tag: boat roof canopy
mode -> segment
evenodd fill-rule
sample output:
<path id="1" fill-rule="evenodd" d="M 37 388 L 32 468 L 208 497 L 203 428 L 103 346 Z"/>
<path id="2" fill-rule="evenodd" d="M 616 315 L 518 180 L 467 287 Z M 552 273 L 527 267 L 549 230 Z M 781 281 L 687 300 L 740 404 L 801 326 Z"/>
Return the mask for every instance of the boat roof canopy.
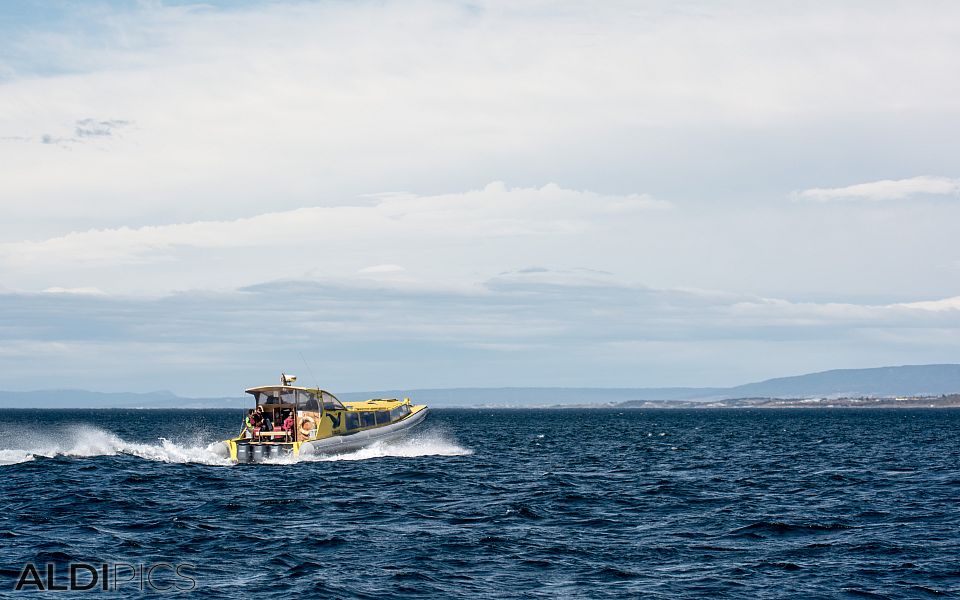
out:
<path id="1" fill-rule="evenodd" d="M 315 393 L 322 390 L 315 389 L 311 390 L 305 387 L 280 385 L 271 385 L 269 386 L 263 386 L 250 388 L 245 390 L 246 393 L 255 394 L 259 392 L 288 391 L 296 390 L 301 391 L 312 391 Z"/>

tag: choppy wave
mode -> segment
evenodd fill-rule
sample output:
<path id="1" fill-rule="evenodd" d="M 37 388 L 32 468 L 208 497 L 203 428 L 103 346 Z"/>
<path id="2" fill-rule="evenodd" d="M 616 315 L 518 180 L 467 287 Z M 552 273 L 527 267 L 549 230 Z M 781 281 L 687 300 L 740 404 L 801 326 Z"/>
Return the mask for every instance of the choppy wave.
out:
<path id="1" fill-rule="evenodd" d="M 379 598 L 650 598 L 654 600 L 729 598 L 960 597 L 960 511 L 956 510 L 960 484 L 960 411 L 725 411 L 485 410 L 437 410 L 408 438 L 287 466 L 213 467 L 190 462 L 211 462 L 204 445 L 235 430 L 242 411 L 0 411 L 0 460 L 5 461 L 0 538 L 0 579 L 17 575 L 20 564 L 64 564 L 71 561 L 141 564 L 181 559 L 196 565 L 197 589 L 184 597 L 283 599 L 294 597 Z M 118 597 L 142 599 L 142 591 L 130 588 Z"/>

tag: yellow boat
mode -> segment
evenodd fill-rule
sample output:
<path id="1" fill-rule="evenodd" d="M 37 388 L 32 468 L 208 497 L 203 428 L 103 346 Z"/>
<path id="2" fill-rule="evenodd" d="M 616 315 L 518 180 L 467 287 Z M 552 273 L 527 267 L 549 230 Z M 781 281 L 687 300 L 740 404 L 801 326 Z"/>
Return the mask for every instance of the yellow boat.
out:
<path id="1" fill-rule="evenodd" d="M 223 441 L 215 447 L 218 454 L 237 463 L 256 463 L 291 455 L 296 457 L 338 453 L 355 450 L 376 442 L 389 440 L 401 436 L 427 416 L 428 408 L 424 405 L 413 405 L 409 399 L 373 399 L 357 402 L 342 402 L 329 392 L 321 389 L 293 386 L 296 376 L 281 374 L 281 385 L 254 387 L 244 391 L 255 398 L 255 411 L 263 416 L 259 428 L 246 421 L 243 430 L 237 437 Z"/>

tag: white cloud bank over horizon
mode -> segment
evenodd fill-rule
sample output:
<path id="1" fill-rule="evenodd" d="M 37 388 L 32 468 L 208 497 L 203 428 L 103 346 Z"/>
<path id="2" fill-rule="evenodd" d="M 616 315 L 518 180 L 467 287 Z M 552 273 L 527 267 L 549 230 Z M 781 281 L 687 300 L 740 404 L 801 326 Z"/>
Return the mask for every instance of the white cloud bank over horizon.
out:
<path id="1" fill-rule="evenodd" d="M 960 333 L 960 297 L 929 302 L 877 305 L 799 302 L 715 291 L 656 289 L 624 282 L 605 273 L 529 268 L 502 274 L 471 288 L 425 289 L 400 282 L 316 280 L 270 281 L 236 291 L 178 293 L 158 298 L 116 297 L 83 294 L 70 299 L 65 293 L 0 294 L 0 329 L 8 341 L 0 355 L 0 390 L 64 386 L 104 390 L 170 389 L 183 395 L 227 395 L 235 392 L 241 377 L 272 377 L 277 368 L 294 368 L 302 352 L 330 387 L 343 390 L 473 386 L 564 386 L 633 387 L 734 385 L 761 378 L 834 368 L 938 361 Z M 794 356 L 787 366 L 770 350 L 771 345 Z M 109 384 L 98 375 L 111 371 Z M 125 363 L 123 373 L 111 366 Z"/>
<path id="2" fill-rule="evenodd" d="M 475 190 L 422 196 L 406 193 L 373 194 L 347 205 L 306 207 L 232 219 L 77 231 L 51 238 L 0 242 L 0 267 L 6 275 L 5 288 L 22 291 L 93 288 L 112 295 L 162 295 L 175 291 L 215 289 L 228 290 L 274 278 L 398 279 L 429 288 L 451 285 L 472 286 L 500 272 L 534 264 L 556 269 L 584 268 L 610 272 L 626 280 L 644 281 L 655 287 L 735 290 L 761 296 L 801 297 L 813 295 L 821 302 L 847 297 L 902 299 L 949 297 L 957 292 L 955 275 L 960 269 L 960 255 L 947 232 L 960 217 L 960 203 L 907 204 L 843 203 L 824 208 L 820 203 L 791 203 L 786 196 L 773 206 L 695 207 L 661 200 L 642 193 L 611 195 L 548 184 L 537 187 L 513 187 L 497 181 Z M 906 278 L 893 284 L 886 273 L 903 272 Z"/>
<path id="3" fill-rule="evenodd" d="M 165 294 L 174 290 L 235 288 L 275 277 L 403 278 L 428 287 L 453 281 L 468 285 L 519 260 L 556 256 L 556 248 L 568 245 L 578 254 L 577 246 L 598 236 L 615 234 L 630 238 L 631 227 L 658 213 L 669 212 L 671 204 L 643 194 L 615 196 L 562 188 L 554 183 L 537 188 L 515 188 L 496 181 L 476 190 L 431 196 L 404 194 L 377 194 L 361 205 L 300 208 L 226 221 L 205 221 L 134 228 L 126 227 L 83 231 L 45 240 L 0 243 L 0 267 L 16 275 L 21 290 L 96 288 L 112 294 Z M 473 262 L 476 269 L 466 272 L 461 265 Z M 390 260 L 412 265 L 401 267 Z"/>
<path id="4" fill-rule="evenodd" d="M 314 237 L 359 244 L 387 236 L 395 239 L 404 236 L 428 238 L 458 236 L 469 238 L 527 236 L 575 233 L 602 226 L 602 220 L 623 218 L 639 211 L 669 209 L 671 204 L 644 195 L 606 196 L 587 191 L 568 190 L 552 183 L 539 188 L 509 188 L 501 182 L 493 182 L 481 189 L 463 193 L 421 197 L 407 194 L 379 195 L 372 204 L 364 206 L 310 207 L 227 221 L 206 221 L 134 228 L 96 229 L 36 242 L 26 241 L 0 245 L 0 258 L 29 267 L 51 263 L 59 265 L 103 261 L 118 264 L 135 264 L 151 261 L 150 254 L 160 254 L 174 246 L 206 249 L 229 248 L 257 248 L 279 245 L 308 244 Z"/>

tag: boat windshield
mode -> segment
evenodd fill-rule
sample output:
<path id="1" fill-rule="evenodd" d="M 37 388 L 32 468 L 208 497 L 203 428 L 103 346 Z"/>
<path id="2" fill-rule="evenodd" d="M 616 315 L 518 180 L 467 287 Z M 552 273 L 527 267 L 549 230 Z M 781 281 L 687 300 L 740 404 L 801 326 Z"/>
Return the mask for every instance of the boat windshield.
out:
<path id="1" fill-rule="evenodd" d="M 319 405 L 320 399 L 315 391 L 291 389 L 278 389 L 266 391 L 258 391 L 254 393 L 257 405 L 295 405 L 299 411 L 319 411 Z M 328 392 L 320 390 L 324 410 L 344 410 L 344 407 L 337 398 Z"/>
<path id="2" fill-rule="evenodd" d="M 321 390 L 321 394 L 323 402 L 324 410 L 344 410 L 345 408 L 341 402 L 334 396 L 328 392 Z"/>

